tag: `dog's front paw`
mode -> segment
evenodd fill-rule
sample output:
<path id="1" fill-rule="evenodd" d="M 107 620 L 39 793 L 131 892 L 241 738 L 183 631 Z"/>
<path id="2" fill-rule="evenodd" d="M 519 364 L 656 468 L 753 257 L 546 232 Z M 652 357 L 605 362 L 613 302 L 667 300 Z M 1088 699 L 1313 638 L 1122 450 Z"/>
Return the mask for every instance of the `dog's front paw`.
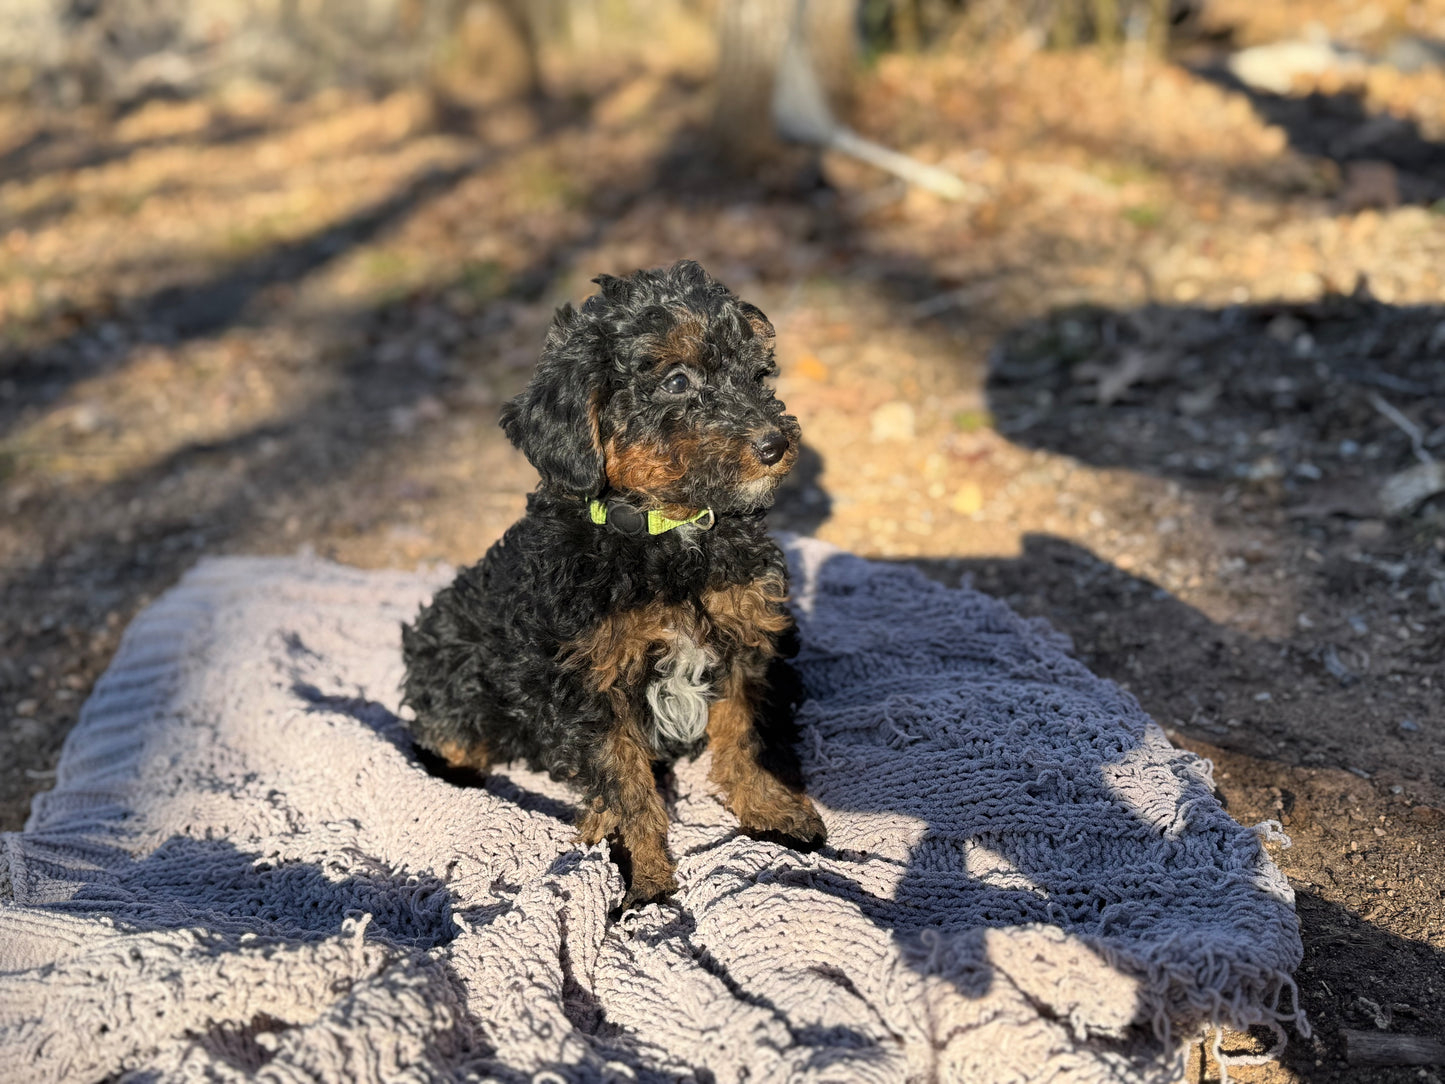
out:
<path id="1" fill-rule="evenodd" d="M 678 886 L 675 876 L 669 871 L 665 873 L 639 874 L 635 869 L 620 909 L 624 910 L 663 900 L 677 890 Z"/>
<path id="2" fill-rule="evenodd" d="M 826 828 L 811 800 L 804 795 L 790 794 L 790 801 L 773 805 L 765 810 L 751 810 L 748 816 L 740 818 L 741 827 L 749 836 L 778 843 L 803 851 L 816 850 L 826 842 Z"/>

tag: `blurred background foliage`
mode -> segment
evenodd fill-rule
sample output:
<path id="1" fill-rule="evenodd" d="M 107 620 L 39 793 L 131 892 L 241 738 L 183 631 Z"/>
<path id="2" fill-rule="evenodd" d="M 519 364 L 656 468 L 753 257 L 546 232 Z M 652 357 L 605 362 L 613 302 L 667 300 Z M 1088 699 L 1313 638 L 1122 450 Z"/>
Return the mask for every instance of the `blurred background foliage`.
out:
<path id="1" fill-rule="evenodd" d="M 66 105 L 100 100 L 125 105 L 147 96 L 191 94 L 243 79 L 259 79 L 297 93 L 336 83 L 386 90 L 425 74 L 443 74 L 457 66 L 491 65 L 526 89 L 543 89 L 548 59 L 579 52 L 611 55 L 655 48 L 687 24 L 713 25 L 726 7 L 737 26 L 750 26 L 763 40 L 787 25 L 793 0 L 552 0 L 8 0 L 0 9 L 0 92 Z M 1060 48 L 1096 40 L 1112 47 L 1134 39 L 1162 49 L 1170 24 L 1189 20 L 1204 0 L 847 0 L 813 0 L 810 12 L 821 53 L 830 60 L 860 44 L 865 57 L 893 49 L 912 51 L 1033 32 Z"/>

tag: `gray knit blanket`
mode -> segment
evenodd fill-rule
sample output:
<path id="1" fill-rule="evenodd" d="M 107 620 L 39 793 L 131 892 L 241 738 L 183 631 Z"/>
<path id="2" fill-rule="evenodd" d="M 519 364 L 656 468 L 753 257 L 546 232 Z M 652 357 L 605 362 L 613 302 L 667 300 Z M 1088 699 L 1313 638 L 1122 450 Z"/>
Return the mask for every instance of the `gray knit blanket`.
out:
<path id="1" fill-rule="evenodd" d="M 544 777 L 510 765 L 471 789 L 428 775 L 413 752 L 397 708 L 399 626 L 450 573 L 364 572 L 308 558 L 207 560 L 135 620 L 64 748 L 55 789 L 38 797 L 25 831 L 0 836 L 0 1079 L 35 1081 L 929 1081 L 1154 1081 L 1180 1078 L 1184 1040 L 1206 1023 L 1273 1024 L 1290 1016 L 1291 972 L 1302 956 L 1291 890 L 1252 830 L 1234 823 L 1213 799 L 1209 763 L 1172 747 L 1131 696 L 1071 659 L 1066 640 L 978 592 L 938 586 L 911 569 L 864 561 L 812 541 L 788 542 L 804 650 L 796 662 L 811 696 L 802 714 L 804 771 L 828 828 L 829 846 L 812 855 L 744 837 L 707 784 L 707 758 L 679 765 L 667 799 L 680 888 L 674 901 L 609 917 L 625 890 L 605 845 L 579 846 L 569 821 L 575 796 Z"/>

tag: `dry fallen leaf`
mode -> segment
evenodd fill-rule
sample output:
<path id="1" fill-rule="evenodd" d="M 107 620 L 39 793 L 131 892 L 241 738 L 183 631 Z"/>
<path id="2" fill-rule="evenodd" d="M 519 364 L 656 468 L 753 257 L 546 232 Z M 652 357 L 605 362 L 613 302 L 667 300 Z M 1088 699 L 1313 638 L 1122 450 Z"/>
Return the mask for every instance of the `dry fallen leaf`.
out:
<path id="1" fill-rule="evenodd" d="M 815 354 L 805 353 L 798 357 L 791 367 L 791 372 L 797 376 L 816 381 L 822 381 L 827 378 L 829 371 L 827 366 Z"/>
<path id="2" fill-rule="evenodd" d="M 973 515 L 981 510 L 983 503 L 983 493 L 981 487 L 976 483 L 971 481 L 963 483 L 952 498 L 951 507 L 957 513 L 963 515 Z"/>

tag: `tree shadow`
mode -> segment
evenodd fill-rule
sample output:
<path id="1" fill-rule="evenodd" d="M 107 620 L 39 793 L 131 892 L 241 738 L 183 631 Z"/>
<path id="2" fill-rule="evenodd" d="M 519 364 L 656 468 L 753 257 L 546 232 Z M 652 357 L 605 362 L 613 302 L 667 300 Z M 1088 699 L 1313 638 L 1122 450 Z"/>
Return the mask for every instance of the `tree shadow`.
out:
<path id="1" fill-rule="evenodd" d="M 480 166 L 479 160 L 431 172 L 406 184 L 386 198 L 304 238 L 272 246 L 202 282 L 164 287 L 128 306 L 131 321 L 154 340 L 171 344 L 213 335 L 239 322 L 255 299 L 270 287 L 298 282 L 417 211 L 419 207 L 456 186 Z M 0 370 L 15 389 L 7 404 L 11 425 L 25 408 L 53 402 L 74 384 L 125 363 L 133 354 L 134 343 L 108 344 L 90 329 L 88 319 L 80 317 L 81 328 L 51 342 L 0 351 Z M 56 355 L 67 360 L 61 367 L 53 363 Z"/>
<path id="2" fill-rule="evenodd" d="M 1154 590 L 1137 589 L 1118 571 L 1040 541 L 1037 572 L 1059 584 L 1103 574 L 1093 612 L 1105 619 L 1128 603 L 1135 632 L 1116 619 L 1085 630 L 1091 616 L 1051 600 L 1045 614 L 1099 650 L 1124 681 L 1147 669 L 1161 715 L 1169 701 L 1187 729 L 1199 716 L 1218 735 L 1227 719 L 1260 721 L 1227 735 L 1221 744 L 1275 759 L 1416 776 L 1423 768 L 1406 732 L 1353 729 L 1348 747 L 1341 733 L 1322 734 L 1310 710 L 1257 707 L 1240 695 L 1280 683 L 1283 666 L 1291 694 L 1310 702 L 1352 698 L 1366 713 L 1414 710 L 1409 684 L 1388 692 L 1399 707 L 1370 709 L 1360 682 L 1371 662 L 1350 646 L 1365 622 L 1389 621 L 1389 614 L 1350 612 L 1387 586 L 1390 611 L 1428 623 L 1430 593 L 1445 571 L 1429 525 L 1440 522 L 1438 498 L 1391 535 L 1382 520 L 1401 511 L 1384 503 L 1390 481 L 1445 439 L 1445 307 L 1386 305 L 1362 296 L 1329 296 L 1318 302 L 1211 309 L 1163 306 L 1125 312 L 1095 308 L 1057 312 L 1006 335 L 994 352 L 986 394 L 1000 431 L 1016 443 L 1097 465 L 1161 477 L 1212 500 L 1216 526 L 1250 540 L 1213 572 L 1219 588 L 1264 594 L 1281 620 L 1294 625 L 1289 598 L 1280 584 L 1230 588 L 1275 551 L 1304 552 L 1299 571 L 1317 582 L 1311 597 L 1330 599 L 1343 613 L 1306 615 L 1295 636 L 1259 637 L 1153 614 Z M 1387 671 L 1430 673 L 1441 642 L 1426 623 L 1419 638 L 1408 635 L 1378 647 L 1390 660 Z M 1228 671 L 1230 695 L 1180 711 L 1190 674 Z M 1154 526 L 1163 554 L 1184 541 L 1185 525 L 1165 516 Z M 1019 582 L 1005 589 L 1009 598 L 1028 586 Z"/>
<path id="3" fill-rule="evenodd" d="M 58 912 L 110 915 L 121 927 L 134 931 L 200 928 L 232 943 L 246 933 L 302 942 L 340 935 L 345 919 L 363 914 L 373 915 L 367 934 L 394 947 L 425 950 L 447 945 L 456 935 L 450 896 L 443 881 L 432 875 L 382 869 L 335 879 L 311 863 L 276 859 L 242 851 L 226 840 L 203 840 L 176 834 L 138 861 L 115 851 L 106 862 L 92 865 L 70 899 L 46 906 Z"/>
<path id="4" fill-rule="evenodd" d="M 266 304 L 278 288 L 295 286 L 409 220 L 474 177 L 520 153 L 589 123 L 589 103 L 543 101 L 524 109 L 535 120 L 535 131 L 519 146 L 497 147 L 474 135 L 479 123 L 496 108 L 466 108 L 435 95 L 435 127 L 469 144 L 470 153 L 453 165 L 429 168 L 399 184 L 393 192 L 299 238 L 267 245 L 253 254 L 226 264 L 202 280 L 162 286 L 143 296 L 64 313 L 57 335 L 29 335 L 22 344 L 0 345 L 0 375 L 6 382 L 6 395 L 0 399 L 0 439 L 29 407 L 45 407 L 81 381 L 126 364 L 142 344 L 170 345 L 217 336 L 230 328 L 275 322 Z M 599 211 L 596 228 L 581 239 L 567 239 L 538 251 L 531 265 L 510 276 L 503 290 L 488 298 L 492 303 L 539 298 L 568 252 L 593 241 L 617 214 L 656 183 L 649 173 L 641 183 L 607 188 L 596 194 Z M 84 142 L 49 165 L 42 153 L 58 137 L 43 130 L 10 152 L 16 173 L 74 170 L 154 147 L 192 145 L 198 140 L 194 134 L 99 148 Z M 365 310 L 335 312 L 330 335 L 361 322 L 383 321 L 399 307 L 384 301 Z M 199 137 L 202 146 L 238 142 L 277 129 L 271 125 L 221 126 L 217 134 Z M 43 216 L 63 212 L 67 198 L 62 196 L 31 212 Z M 128 335 L 108 336 L 102 326 L 120 313 Z M 432 287 L 439 294 L 450 284 Z"/>
<path id="5" fill-rule="evenodd" d="M 97 139 L 75 129 L 52 123 L 42 126 L 14 146 L 0 154 L 0 183 L 28 183 L 50 175 L 95 168 L 123 161 L 136 154 L 167 147 L 192 146 L 212 147 L 230 145 L 277 131 L 275 125 L 220 116 L 201 131 L 131 140 Z"/>
<path id="6" fill-rule="evenodd" d="M 429 774 L 455 786 L 482 789 L 526 811 L 539 813 L 569 824 L 575 820 L 577 809 L 574 805 L 526 788 L 501 769 L 482 777 L 469 769 L 453 767 L 429 751 L 415 744 L 406 723 L 384 704 L 360 697 L 325 693 L 310 682 L 295 677 L 291 691 L 308 705 L 307 712 L 345 715 L 377 733 Z"/>
<path id="7" fill-rule="evenodd" d="M 1307 1081 L 1319 1074 L 1318 1061 L 1328 1057 L 1335 1066 L 1348 1061 L 1342 1028 L 1378 1029 L 1377 1015 L 1362 999 L 1377 1000 L 1391 1031 L 1398 1034 L 1439 1035 L 1445 1028 L 1445 999 L 1436 983 L 1445 970 L 1445 953 L 1423 942 L 1400 938 L 1313 892 L 1301 890 L 1296 893 L 1296 909 L 1300 919 L 1306 954 L 1299 970 L 1301 1001 L 1315 1030 L 1315 1044 L 1291 1043 L 1280 1060 Z M 1419 1079 L 1417 1070 L 1406 1066 L 1367 1068 L 1371 1080 L 1403 1084 Z"/>
<path id="8" fill-rule="evenodd" d="M 1342 474 L 1357 476 L 1403 466 L 1413 456 L 1410 437 L 1369 401 L 1372 392 L 1393 398 L 1428 431 L 1442 422 L 1437 403 L 1445 391 L 1445 306 L 1395 306 L 1371 299 L 1366 292 L 1298 303 L 1279 302 L 1217 308 L 1159 305 L 1124 311 L 1091 306 L 1060 310 L 1020 326 L 1000 339 L 992 357 L 986 391 L 1000 430 L 1017 443 L 1063 453 L 1096 466 L 1121 467 L 1194 485 L 1277 480 L 1285 495 L 1307 497 L 1310 488 L 1329 484 Z M 1263 478 L 1250 456 L 1274 455 L 1280 473 Z M 1378 447 L 1371 456 L 1362 454 L 1367 443 Z M 1300 467 L 1311 462 L 1324 473 Z"/>
<path id="9" fill-rule="evenodd" d="M 1424 136 L 1416 122 L 1384 113 L 1372 113 L 1367 107 L 1363 92 L 1349 91 L 1332 94 L 1313 92 L 1305 96 L 1281 95 L 1250 86 L 1222 67 L 1199 67 L 1192 74 L 1245 97 L 1262 120 L 1283 129 L 1296 153 L 1332 161 L 1342 167 L 1354 161 L 1387 162 L 1396 169 L 1400 201 L 1409 204 L 1431 204 L 1445 197 L 1445 145 Z"/>
<path id="10" fill-rule="evenodd" d="M 1139 759 L 1148 723 L 1129 696 L 1061 653 L 1063 641 L 984 596 L 943 591 L 902 562 L 878 584 L 856 584 L 856 558 L 836 557 L 796 579 L 805 605 L 805 649 L 796 671 L 815 699 L 800 717 L 805 729 L 828 728 L 826 747 L 804 744 L 814 768 L 813 791 L 831 810 L 874 819 L 840 831 L 813 862 L 780 849 L 764 870 L 717 870 L 740 893 L 756 890 L 753 917 L 781 903 L 779 937 L 786 937 L 786 898 L 772 896 L 778 886 L 823 893 L 850 903 L 923 974 L 945 976 L 965 998 L 987 998 L 1005 976 L 1047 1020 L 1098 1008 L 1071 1003 L 1050 977 L 1035 988 L 986 931 L 1052 926 L 1091 946 L 1115 940 L 1127 947 L 1100 957 L 1098 967 L 1141 977 L 1149 962 L 1127 952 L 1179 936 L 1178 913 L 1187 913 L 1199 935 L 1231 939 L 1241 959 L 1276 947 L 1256 923 L 1260 898 L 1283 914 L 1291 909 L 1258 878 L 1262 853 L 1257 840 L 1218 811 L 1205 779 L 1180 755 L 1162 772 Z M 336 936 L 360 912 L 374 915 L 366 936 L 407 952 L 443 949 L 454 937 L 450 891 L 438 875 L 377 868 L 359 872 L 351 854 L 343 877 L 318 865 L 248 853 L 226 841 L 174 836 L 141 860 L 113 854 L 92 861 L 68 901 L 46 905 L 57 912 L 110 915 L 123 931 L 198 929 L 225 951 L 248 935 L 303 943 Z M 1445 963 L 1438 952 L 1372 928 L 1305 894 L 1298 910 L 1315 959 L 1333 954 L 1342 937 L 1365 958 L 1410 962 L 1390 996 L 1428 1006 L 1424 988 Z M 308 711 L 339 715 L 386 738 L 402 757 L 410 757 L 402 721 L 384 704 L 329 692 L 298 679 L 291 689 Z M 1141 997 L 1089 1045 L 1119 1060 L 1157 1057 L 1157 996 Z M 786 1018 L 788 1010 L 749 993 L 750 968 L 735 968 L 728 945 L 711 944 L 684 913 L 657 936 L 680 937 L 736 996 Z M 270 1055 L 257 1035 L 290 1026 L 270 1017 L 217 1025 L 200 1040 L 240 1066 Z M 819 1056 L 867 1056 L 873 1040 L 864 1032 L 800 1023 L 795 1038 L 828 1046 Z M 933 577 L 952 581 L 1006 564 L 1014 578 L 1030 578 L 1041 562 L 1035 549 L 1013 562 L 938 562 L 926 567 Z M 903 636 L 895 628 L 851 644 L 838 630 L 868 630 L 866 614 L 889 602 L 917 616 Z M 602 1006 L 578 988 L 569 1012 L 587 1033 L 613 1040 Z M 862 996 L 847 965 L 814 969 L 841 1001 Z M 940 636 L 938 616 L 968 606 L 972 636 Z M 286 657 L 320 659 L 298 635 L 282 637 Z M 521 805 L 530 798 L 503 773 L 494 794 Z M 1300 1045 L 1286 1056 L 1303 1071 L 1321 1049 Z M 1216 910 L 1203 919 L 1191 899 L 1204 892 Z M 467 1042 L 486 1034 L 486 1021 L 468 1020 Z M 554 802 L 547 815 L 567 818 L 571 809 Z"/>
<path id="11" fill-rule="evenodd" d="M 64 864 L 74 882 L 70 898 L 32 906 L 49 913 L 105 918 L 120 935 L 191 930 L 201 953 L 213 958 L 250 951 L 268 956 L 277 950 L 343 938 L 352 940 L 359 955 L 361 940 L 382 943 L 416 969 L 439 971 L 452 986 L 451 1015 L 445 1031 L 430 1036 L 435 1050 L 478 1059 L 489 1055 L 484 1026 L 467 1012 L 462 981 L 441 951 L 458 935 L 451 895 L 444 881 L 429 873 L 407 873 L 385 868 L 367 856 L 374 868 L 341 876 L 321 862 L 282 859 L 243 851 L 228 841 L 175 834 L 139 860 L 118 849 L 92 846 L 83 865 L 69 853 Z M 185 1031 L 184 1038 L 233 1068 L 253 1072 L 272 1060 L 278 1049 L 273 1037 L 314 1022 L 301 1003 L 281 997 L 273 1010 L 228 1017 L 237 1007 L 218 1000 L 208 1012 L 192 1013 L 198 1026 Z M 125 1052 L 136 1079 L 152 1079 L 151 1072 L 133 1061 L 147 1056 L 146 1042 L 183 1037 L 160 1029 L 140 1038 L 92 1041 L 80 1058 L 101 1062 Z M 126 985 L 136 974 L 116 963 L 106 972 L 123 996 L 144 1004 L 146 997 Z M 176 970 L 187 949 L 171 945 L 166 966 Z M 162 1017 L 186 996 L 173 993 L 155 1015 Z M 246 982 L 247 964 L 238 959 L 230 981 Z M 340 1002 L 346 997 L 348 981 L 340 978 L 330 995 Z M 338 868 L 355 870 L 357 855 L 348 854 Z M 141 961 L 141 949 L 130 947 L 130 960 Z M 111 1027 L 102 1021 L 98 1035 L 105 1036 Z M 120 1016 L 135 1010 L 128 1003 Z"/>
<path id="12" fill-rule="evenodd" d="M 157 460 L 83 493 L 82 502 L 150 504 L 144 498 L 167 490 L 191 468 L 230 464 L 231 469 L 193 503 L 155 502 L 125 538 L 103 523 L 85 523 L 50 546 L 41 561 L 0 570 L 0 585 L 22 603 L 53 590 L 78 557 L 97 569 L 99 596 L 123 605 L 166 584 L 190 563 L 192 544 L 217 547 L 281 506 L 344 486 L 378 449 L 390 445 L 405 451 L 413 434 L 390 422 L 428 396 L 445 400 L 458 383 L 458 368 L 430 354 L 408 351 L 401 362 L 380 358 L 372 345 L 417 327 L 420 312 L 453 287 L 472 288 L 464 274 L 454 283 L 441 283 L 405 297 L 329 314 L 317 330 L 318 344 L 305 365 L 323 376 L 320 393 L 285 406 L 274 416 L 222 439 L 187 443 Z M 270 247 L 199 283 L 161 289 L 134 304 L 130 322 L 164 343 L 206 338 L 249 321 L 262 326 L 272 318 L 258 304 L 273 286 L 299 283 L 344 254 L 400 224 L 502 156 L 485 150 L 465 163 L 416 178 L 382 200 L 300 240 Z M 0 434 L 28 407 L 43 406 L 86 377 L 124 364 L 134 353 L 134 343 L 106 344 L 89 326 L 105 317 L 99 312 L 76 317 L 81 328 L 51 342 L 0 352 L 0 371 L 16 391 L 0 415 Z M 595 213 L 585 231 L 537 248 L 526 265 L 509 275 L 469 326 L 479 338 L 507 328 L 509 305 L 537 301 L 576 252 L 595 242 L 613 222 L 659 183 L 652 171 L 587 194 Z M 587 103 L 547 103 L 537 142 L 587 122 Z"/>

